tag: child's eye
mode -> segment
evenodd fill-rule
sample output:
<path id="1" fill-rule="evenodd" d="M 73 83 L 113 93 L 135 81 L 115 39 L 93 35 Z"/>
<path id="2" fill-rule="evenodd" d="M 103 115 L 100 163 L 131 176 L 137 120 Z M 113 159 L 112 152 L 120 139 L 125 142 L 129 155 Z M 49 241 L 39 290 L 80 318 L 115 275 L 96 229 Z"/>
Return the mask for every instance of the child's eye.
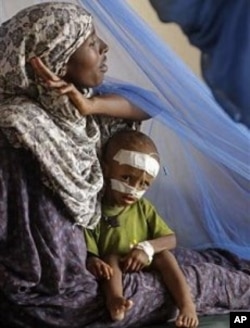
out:
<path id="1" fill-rule="evenodd" d="M 150 185 L 148 181 L 144 181 L 140 183 L 140 187 L 143 189 L 147 189 Z"/>
<path id="2" fill-rule="evenodd" d="M 130 181 L 130 176 L 128 175 L 124 175 L 121 177 L 123 181 L 128 182 Z"/>

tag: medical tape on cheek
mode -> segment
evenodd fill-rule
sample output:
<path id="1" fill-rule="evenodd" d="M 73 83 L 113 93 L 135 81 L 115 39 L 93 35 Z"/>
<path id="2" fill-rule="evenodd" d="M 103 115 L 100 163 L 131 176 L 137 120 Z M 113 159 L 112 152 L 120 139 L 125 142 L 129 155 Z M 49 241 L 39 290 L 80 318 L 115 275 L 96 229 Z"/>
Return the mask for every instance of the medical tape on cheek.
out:
<path id="1" fill-rule="evenodd" d="M 138 199 L 139 199 L 142 197 L 146 190 L 137 190 L 136 188 L 132 187 L 125 183 L 121 181 L 114 179 L 110 179 L 111 183 L 111 187 L 113 191 L 114 190 L 125 194 L 128 194 Z"/>
<path id="2" fill-rule="evenodd" d="M 151 156 L 147 154 L 139 152 L 120 149 L 116 154 L 113 159 L 119 163 L 121 165 L 125 164 L 142 170 L 145 171 L 149 174 L 154 177 L 156 177 L 159 171 L 160 166 L 157 160 Z"/>

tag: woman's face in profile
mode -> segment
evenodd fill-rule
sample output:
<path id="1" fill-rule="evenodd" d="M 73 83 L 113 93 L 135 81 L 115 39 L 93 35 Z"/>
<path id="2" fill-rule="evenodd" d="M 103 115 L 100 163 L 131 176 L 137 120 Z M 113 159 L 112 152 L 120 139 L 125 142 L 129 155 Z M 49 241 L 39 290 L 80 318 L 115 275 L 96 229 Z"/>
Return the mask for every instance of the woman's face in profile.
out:
<path id="1" fill-rule="evenodd" d="M 85 41 L 73 54 L 70 58 L 67 64 L 67 72 L 65 77 L 64 77 L 67 82 L 73 83 L 77 86 L 82 87 L 94 87 L 102 83 L 105 74 L 108 68 L 106 63 L 107 59 L 106 54 L 108 50 L 108 47 L 106 43 L 96 35 L 94 30 L 90 35 Z"/>

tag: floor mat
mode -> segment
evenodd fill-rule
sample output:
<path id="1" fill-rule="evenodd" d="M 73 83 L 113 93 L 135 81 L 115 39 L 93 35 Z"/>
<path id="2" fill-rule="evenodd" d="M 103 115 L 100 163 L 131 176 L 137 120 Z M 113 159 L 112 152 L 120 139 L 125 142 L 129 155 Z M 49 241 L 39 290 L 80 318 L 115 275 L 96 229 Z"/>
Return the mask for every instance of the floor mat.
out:
<path id="1" fill-rule="evenodd" d="M 200 316 L 199 319 L 199 324 L 198 328 L 229 328 L 230 326 L 230 320 L 229 315 L 210 315 L 208 316 Z M 166 325 L 167 324 L 157 325 L 153 325 L 145 327 L 146 328 L 175 328 L 177 327 L 173 324 L 175 323 L 169 323 Z"/>

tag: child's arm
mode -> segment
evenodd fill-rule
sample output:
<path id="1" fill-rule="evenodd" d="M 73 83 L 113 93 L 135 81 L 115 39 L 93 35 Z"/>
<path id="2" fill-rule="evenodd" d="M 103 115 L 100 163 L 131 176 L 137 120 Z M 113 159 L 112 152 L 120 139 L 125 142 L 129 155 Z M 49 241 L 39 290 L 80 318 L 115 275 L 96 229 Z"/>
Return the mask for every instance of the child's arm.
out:
<path id="1" fill-rule="evenodd" d="M 152 246 L 154 250 L 154 254 L 156 254 L 164 250 L 170 250 L 175 248 L 176 246 L 176 237 L 174 233 L 172 234 L 149 240 L 148 241 Z"/>
<path id="2" fill-rule="evenodd" d="M 87 250 L 86 266 L 88 270 L 89 271 L 98 279 L 105 278 L 103 279 L 108 279 L 112 276 L 113 272 L 112 268 L 104 261 L 101 259 L 99 255 L 100 255 L 98 245 L 99 235 L 100 231 L 100 227 L 98 224 L 97 227 L 93 230 L 85 228 L 83 231 L 84 236 L 86 244 Z"/>
<path id="3" fill-rule="evenodd" d="M 142 121 L 150 118 L 150 116 L 139 108 L 130 102 L 126 99 L 118 95 L 113 94 L 96 96 L 89 99 L 85 98 L 80 91 L 76 88 L 74 84 L 68 83 L 51 72 L 43 63 L 39 57 L 33 57 L 30 62 L 32 66 L 36 73 L 43 79 L 47 86 L 58 91 L 59 95 L 67 95 L 70 100 L 79 111 L 83 115 L 90 115 L 99 114 L 111 116 L 121 118 Z"/>
<path id="4" fill-rule="evenodd" d="M 168 235 L 153 239 L 142 242 L 134 246 L 125 257 L 122 258 L 121 262 L 123 271 L 125 272 L 129 271 L 130 272 L 139 271 L 150 264 L 153 255 L 157 254 L 163 251 L 174 249 L 176 246 L 176 238 L 174 233 Z"/>
<path id="5" fill-rule="evenodd" d="M 147 222 L 148 235 L 148 239 L 134 246 L 129 252 L 122 260 L 122 268 L 124 272 L 139 271 L 151 263 L 153 256 L 164 251 L 174 249 L 176 246 L 176 238 L 174 233 L 168 226 L 164 220 L 160 217 L 155 208 L 148 200 L 142 199 L 141 203 Z"/>
<path id="6" fill-rule="evenodd" d="M 141 203 L 143 207 L 142 208 L 145 214 L 147 225 L 147 236 L 148 236 L 147 240 L 153 248 L 153 254 L 156 254 L 164 250 L 171 250 L 175 248 L 177 243 L 175 234 L 173 230 L 169 227 L 165 220 L 160 216 L 155 207 L 151 202 L 146 199 L 142 199 Z"/>

